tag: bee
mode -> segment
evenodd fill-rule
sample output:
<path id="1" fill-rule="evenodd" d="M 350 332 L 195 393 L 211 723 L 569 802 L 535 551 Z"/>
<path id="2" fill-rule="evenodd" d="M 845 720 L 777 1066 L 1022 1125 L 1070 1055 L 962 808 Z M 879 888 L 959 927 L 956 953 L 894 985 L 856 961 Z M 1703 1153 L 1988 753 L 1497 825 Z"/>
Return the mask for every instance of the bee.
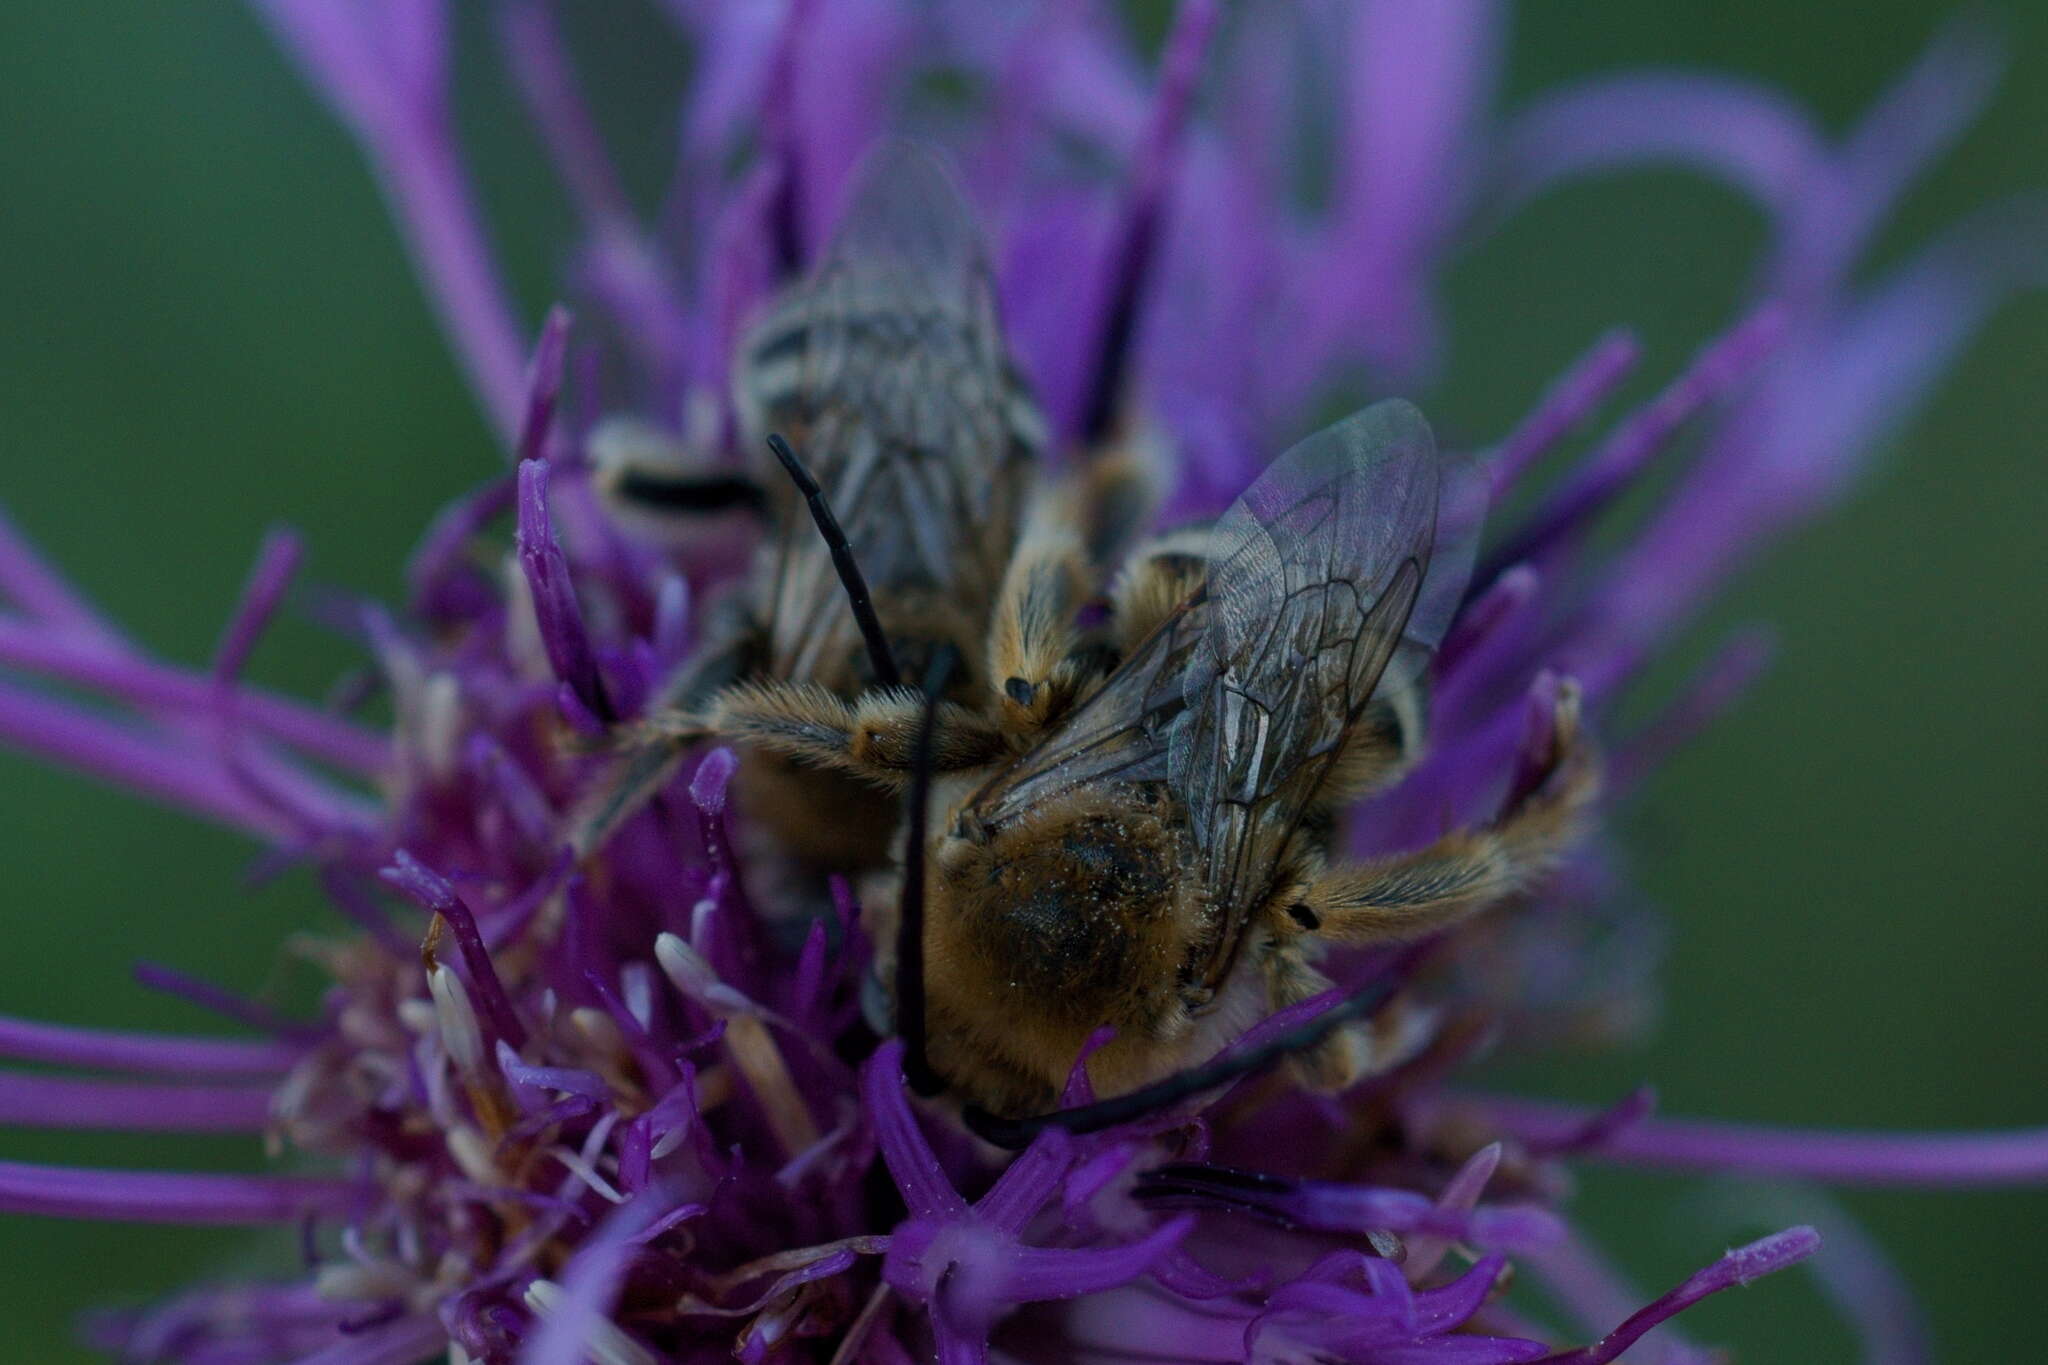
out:
<path id="1" fill-rule="evenodd" d="M 1576 691 L 1565 689 L 1555 721 L 1556 750 L 1541 784 L 1491 825 L 1455 831 L 1412 853 L 1354 863 L 1330 856 L 1338 808 L 1399 778 L 1421 751 L 1425 667 L 1466 586 L 1479 519 L 1469 471 L 1439 461 L 1428 426 L 1414 406 L 1390 399 L 1354 415 L 1285 452 L 1214 527 L 1179 533 L 1138 553 L 1112 592 L 1121 660 L 1015 758 L 976 772 L 950 770 L 936 742 L 927 784 L 944 817 L 928 832 L 914 798 L 897 899 L 875 878 L 865 900 L 898 916 L 877 925 L 874 939 L 920 961 L 896 966 L 898 1029 L 923 1048 L 931 1078 L 985 1121 L 1044 1115 L 1091 1036 L 1107 1025 L 1115 1034 L 1087 1063 L 1093 1089 L 1105 1097 L 1159 1089 L 1269 1015 L 1333 989 L 1316 962 L 1328 948 L 1417 939 L 1449 926 L 1526 886 L 1566 850 L 1598 785 L 1597 764 L 1578 728 Z M 1298 1036 L 1294 1071 L 1315 1089 L 1341 1090 L 1373 1066 L 1373 1037 L 1359 1019 L 1344 1015 L 1342 1025 Z"/>
<path id="2" fill-rule="evenodd" d="M 1042 475 L 1046 425 L 1005 344 L 989 269 L 970 215 L 943 167 L 914 145 L 890 144 L 868 157 L 833 242 L 812 274 L 774 303 L 741 341 L 734 365 L 735 406 L 744 438 L 757 450 L 769 442 L 789 475 L 756 494 L 728 477 L 693 478 L 629 440 L 607 442 L 621 454 L 602 465 L 601 486 L 638 518 L 762 504 L 771 524 L 748 579 L 711 614 L 706 645 L 621 745 L 627 752 L 576 821 L 575 843 L 588 852 L 668 781 L 687 746 L 712 735 L 741 747 L 737 797 L 782 853 L 819 870 L 859 870 L 884 864 L 897 821 L 896 800 L 923 708 L 916 678 L 941 695 L 948 766 L 982 766 L 1017 748 L 1071 701 L 1095 666 L 1072 622 L 1091 572 L 1145 516 L 1150 474 L 1137 456 L 1101 458 L 1057 484 Z"/>

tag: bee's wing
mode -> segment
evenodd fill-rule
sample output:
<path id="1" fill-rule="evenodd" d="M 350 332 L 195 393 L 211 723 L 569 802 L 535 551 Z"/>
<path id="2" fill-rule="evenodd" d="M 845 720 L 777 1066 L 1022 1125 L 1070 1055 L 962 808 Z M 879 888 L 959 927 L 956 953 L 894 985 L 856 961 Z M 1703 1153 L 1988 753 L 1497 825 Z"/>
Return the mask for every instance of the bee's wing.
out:
<path id="1" fill-rule="evenodd" d="M 992 828 L 1084 785 L 1131 782 L 1160 782 L 1186 809 L 1196 859 L 1214 921 L 1214 962 L 1227 963 L 1288 842 L 1391 660 L 1403 649 L 1417 657 L 1433 646 L 1463 585 L 1470 549 L 1462 529 L 1441 572 L 1430 567 L 1438 519 L 1439 463 L 1427 425 L 1412 405 L 1390 400 L 1354 415 L 1283 453 L 1216 526 L 1207 583 L 1121 664 L 1096 694 L 973 799 L 974 814 Z"/>
<path id="2" fill-rule="evenodd" d="M 931 155 L 909 144 L 886 144 L 862 168 L 836 238 L 811 278 L 780 301 L 743 342 L 737 369 L 738 401 L 750 442 L 777 430 L 787 435 L 819 481 L 885 614 L 892 597 L 926 588 L 961 599 L 986 596 L 1014 533 L 1019 474 L 1044 441 L 1042 424 L 1004 348 L 990 275 L 969 212 L 946 172 Z M 768 614 L 770 672 L 779 677 L 818 677 L 821 662 L 848 656 L 857 641 L 829 557 L 806 515 L 783 515 Z"/>
<path id="3" fill-rule="evenodd" d="M 1163 782 L 1169 777 L 1168 760 L 1173 735 L 1186 718 L 1180 679 L 1201 641 L 1210 613 L 1206 596 L 1199 591 L 1118 666 L 1098 690 L 970 798 L 967 806 L 981 826 L 994 831 L 1068 794 L 1091 787 Z"/>
<path id="4" fill-rule="evenodd" d="M 1428 571 L 1437 527 L 1439 467 L 1429 428 L 1413 406 L 1393 400 L 1366 410 L 1295 446 L 1278 460 L 1220 522 L 1207 584 L 1211 619 L 1180 678 L 1187 715 L 1172 737 L 1167 758 L 1169 788 L 1188 808 L 1193 841 L 1215 921 L 1214 975 L 1227 968 L 1248 919 L 1266 893 L 1278 860 L 1414 623 L 1439 632 L 1442 624 L 1416 622 L 1418 604 L 1444 592 Z M 1414 653 L 1434 644 L 1433 635 L 1410 646 Z"/>

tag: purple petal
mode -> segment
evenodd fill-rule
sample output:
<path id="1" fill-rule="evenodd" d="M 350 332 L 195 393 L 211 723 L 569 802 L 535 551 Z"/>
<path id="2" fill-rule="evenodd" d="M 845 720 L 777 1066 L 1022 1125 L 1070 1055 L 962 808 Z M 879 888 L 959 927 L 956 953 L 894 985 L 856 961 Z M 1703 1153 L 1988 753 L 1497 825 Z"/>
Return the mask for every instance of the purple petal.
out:
<path id="1" fill-rule="evenodd" d="M 518 528 L 517 539 L 520 563 L 529 589 L 544 648 L 555 675 L 591 716 L 608 723 L 616 719 L 583 618 L 569 565 L 555 537 L 547 506 L 548 464 L 543 460 L 527 460 L 519 466 Z"/>
<path id="2" fill-rule="evenodd" d="M 589 231 L 599 231 L 613 224 L 630 223 L 632 212 L 592 116 L 577 87 L 569 53 L 548 0 L 513 0 L 497 7 L 498 33 L 505 58 L 556 168 Z"/>
<path id="3" fill-rule="evenodd" d="M 949 1182 L 918 1127 L 906 1095 L 902 1072 L 903 1043 L 893 1038 L 878 1048 L 862 1069 L 862 1093 L 885 1162 L 914 1218 L 956 1217 L 967 1213 L 967 1204 Z"/>
<path id="4" fill-rule="evenodd" d="M 1167 41 L 1154 108 L 1129 175 L 1129 197 L 1113 233 L 1101 276 L 1102 286 L 1082 333 L 1091 340 L 1088 389 L 1063 428 L 1075 432 L 1084 445 L 1098 443 L 1109 435 L 1121 415 L 1127 370 L 1147 284 L 1156 272 L 1162 213 L 1173 188 L 1197 78 L 1219 16 L 1217 0 L 1181 0 Z"/>
<path id="5" fill-rule="evenodd" d="M 487 244 L 444 107 L 447 58 L 446 12 L 438 0 L 365 0 L 361 4 L 335 5 L 323 0 L 253 0 L 282 43 L 353 128 L 375 170 L 431 300 L 487 416 L 508 444 L 514 433 L 524 391 L 521 332 Z"/>
<path id="6" fill-rule="evenodd" d="M 1565 1315 L 1584 1332 L 1600 1332 L 1610 1323 L 1631 1314 L 1642 1301 L 1642 1295 L 1608 1263 L 1601 1251 L 1575 1235 L 1564 1242 L 1524 1259 L 1522 1268 L 1528 1270 Z M 1666 1323 L 1650 1340 L 1657 1349 L 1649 1354 L 1653 1365 L 1704 1365 L 1711 1358 L 1685 1338 L 1676 1327 Z"/>
<path id="7" fill-rule="evenodd" d="M 750 5 L 712 4 L 697 6 L 684 22 L 698 45 L 698 74 L 692 85 L 683 119 L 683 138 L 691 160 L 698 167 L 710 167 L 727 151 L 746 122 L 758 116 L 772 61 L 792 0 L 760 0 Z"/>
<path id="8" fill-rule="evenodd" d="M 1856 476 L 1876 439 L 1911 413 L 1964 342 L 2010 289 L 2048 277 L 2048 240 L 2038 202 L 2022 200 L 1998 207 L 1960 225 L 1834 320 L 1808 326 L 1789 339 L 1763 381 L 1716 432 L 1697 466 L 1621 559 L 1603 574 L 1606 585 L 1590 612 L 1601 651 L 1647 646 L 1696 611 L 1702 598 L 1764 541 L 1828 505 Z"/>
<path id="9" fill-rule="evenodd" d="M 215 656 L 212 675 L 216 687 L 231 687 L 278 608 L 304 553 L 301 540 L 289 530 L 276 529 L 266 535 L 242 592 L 241 599 L 227 626 Z"/>
<path id="10" fill-rule="evenodd" d="M 75 630 L 55 630 L 33 623 L 0 617 L 0 663 L 38 672 L 57 680 L 76 683 L 134 707 L 187 716 L 214 711 L 219 699 L 212 681 L 98 644 Z M 389 765 L 390 739 L 373 731 L 286 698 L 241 686 L 236 693 L 237 721 L 254 732 L 277 738 L 317 759 L 367 775 L 383 772 Z"/>
<path id="11" fill-rule="evenodd" d="M 1018 1248 L 1011 1256 L 1003 1278 L 1004 1296 L 1019 1303 L 1072 1298 L 1113 1288 L 1139 1277 L 1186 1236 L 1193 1224 L 1193 1217 L 1183 1216 L 1162 1224 L 1142 1240 L 1117 1247 L 1084 1249 Z"/>
<path id="12" fill-rule="evenodd" d="M 664 1185 L 642 1191 L 607 1217 L 575 1253 L 563 1273 L 560 1296 L 519 1355 L 520 1365 L 578 1365 L 586 1359 L 592 1337 L 606 1327 L 633 1249 L 635 1237 L 672 1209 L 677 1202 L 673 1192 Z"/>
<path id="13" fill-rule="evenodd" d="M 1012 1235 L 1020 1234 L 1031 1217 L 1056 1193 L 1073 1160 L 1073 1142 L 1061 1129 L 1049 1128 L 1037 1136 L 1007 1168 L 975 1207 L 977 1214 L 1002 1231 Z"/>
<path id="14" fill-rule="evenodd" d="M 1512 562 L 1495 576 L 1492 582 L 1459 612 L 1439 649 L 1436 664 L 1439 677 L 1454 676 L 1481 644 L 1489 642 L 1504 624 L 1526 615 L 1544 581 L 1532 566 Z"/>
<path id="15" fill-rule="evenodd" d="M 691 778 L 689 789 L 692 801 L 704 816 L 717 817 L 724 813 L 728 786 L 738 767 L 738 757 L 731 748 L 722 746 L 712 750 L 700 761 Z"/>
<path id="16" fill-rule="evenodd" d="M 447 1343 L 447 1333 L 432 1317 L 402 1319 L 293 1361 L 290 1365 L 412 1365 L 424 1356 L 439 1350 Z"/>
<path id="17" fill-rule="evenodd" d="M 810 4 L 797 33 L 786 90 L 779 95 L 788 100 L 797 180 L 802 189 L 800 230 L 805 261 L 816 258 L 839 217 L 842 194 L 857 163 L 887 128 L 890 102 L 904 76 L 918 31 L 912 15 L 895 0 L 840 0 L 830 4 Z"/>
<path id="18" fill-rule="evenodd" d="M 405 849 L 394 851 L 392 865 L 381 872 L 383 879 L 427 910 L 442 917 L 453 933 L 469 984 L 495 1034 L 516 1048 L 524 1045 L 527 1035 L 480 932 L 474 914 L 450 882 L 417 860 Z"/>
<path id="19" fill-rule="evenodd" d="M 1589 418 L 1594 409 L 1616 390 L 1637 366 L 1642 346 L 1632 331 L 1617 328 L 1604 336 L 1543 394 L 1530 414 L 1488 457 L 1488 471 L 1494 499 L 1497 503 L 1541 457 L 1551 452 L 1564 437 Z"/>
<path id="20" fill-rule="evenodd" d="M 0 1056 L 27 1061 L 153 1074 L 226 1077 L 271 1075 L 289 1069 L 303 1054 L 303 1046 L 287 1041 L 247 1041 L 132 1033 L 80 1028 L 0 1017 Z"/>
<path id="21" fill-rule="evenodd" d="M 10 1213 L 119 1221 L 203 1224 L 291 1223 L 308 1214 L 345 1214 L 357 1195 L 355 1188 L 344 1182 L 290 1177 L 160 1173 L 48 1166 L 0 1161 L 0 1209 Z"/>
<path id="22" fill-rule="evenodd" d="M 289 819 L 252 795 L 225 771 L 216 755 L 58 703 L 26 691 L 0 684 L 0 739 L 18 749 L 82 771 L 117 786 L 267 838 L 288 842 L 298 831 Z"/>
<path id="23" fill-rule="evenodd" d="M 1491 553 L 1488 565 L 1475 576 L 1488 583 L 1506 566 L 1544 556 L 1587 525 L 1643 474 L 1652 458 L 1668 449 L 1677 432 L 1711 403 L 1725 398 L 1742 383 L 1784 335 L 1787 320 L 1783 308 L 1767 303 L 1703 349 L 1677 379 L 1620 425 L 1506 542 Z"/>
<path id="24" fill-rule="evenodd" d="M 952 0 L 954 37 L 979 46 L 982 65 L 999 69 L 1005 103 L 1021 106 L 1050 131 L 1104 146 L 1127 150 L 1138 137 L 1150 107 L 1149 80 L 1113 8 L 1090 0 L 1076 0 L 1049 6 L 1019 22 L 1004 23 L 998 9 L 972 0 Z"/>
<path id="25" fill-rule="evenodd" d="M 499 1066 L 507 1081 L 515 1086 L 558 1092 L 600 1100 L 610 1099 L 609 1085 L 594 1072 L 577 1068 L 532 1065 L 522 1062 L 510 1046 L 501 1040 L 497 1045 L 496 1054 Z"/>
<path id="26" fill-rule="evenodd" d="M 517 488 L 516 474 L 506 474 L 491 480 L 443 507 L 420 539 L 405 569 L 415 609 L 431 618 L 455 611 L 463 604 L 457 594 L 470 567 L 466 557 L 470 541 L 494 519 L 513 507 Z"/>
<path id="27" fill-rule="evenodd" d="M 1607 1365 L 1652 1328 L 1712 1294 L 1741 1285 L 1785 1268 L 1813 1254 L 1820 1247 L 1819 1235 L 1810 1227 L 1795 1227 L 1734 1250 L 1692 1276 L 1633 1315 L 1599 1342 L 1576 1351 L 1559 1353 L 1544 1359 L 1557 1365 Z"/>
<path id="28" fill-rule="evenodd" d="M 524 388 L 525 396 L 516 449 L 520 465 L 543 458 L 552 426 L 563 380 L 566 353 L 572 318 L 566 309 L 558 305 L 549 311 L 526 371 Z"/>
<path id="29" fill-rule="evenodd" d="M 1541 1359 L 1549 1349 L 1540 1342 L 1500 1337 L 1462 1337 L 1434 1338 L 1425 1343 L 1380 1346 L 1372 1349 L 1370 1355 L 1371 1365 L 1512 1365 Z"/>
<path id="30" fill-rule="evenodd" d="M 1752 1191 L 1742 1195 L 1744 1218 L 1783 1217 L 1793 1208 L 1816 1226 L 1828 1254 L 1814 1258 L 1809 1268 L 1839 1315 L 1859 1337 L 1861 1365 L 1932 1365 L 1937 1358 L 1926 1316 L 1909 1283 L 1881 1245 L 1825 1197 L 1811 1191 L 1797 1190 L 1781 1195 L 1767 1195 L 1760 1210 Z"/>
<path id="31" fill-rule="evenodd" d="M 258 1031 L 271 1033 L 288 1038 L 309 1038 L 318 1032 L 283 1017 L 264 1004 L 192 975 L 158 963 L 139 960 L 133 967 L 133 976 L 140 985 L 180 998 Z"/>
<path id="32" fill-rule="evenodd" d="M 1482 1192 L 1498 1167 L 1502 1154 L 1501 1144 L 1495 1141 L 1473 1153 L 1446 1184 L 1435 1201 L 1436 1209 L 1442 1213 L 1468 1212 L 1474 1209 Z M 1411 1282 L 1420 1283 L 1427 1279 L 1451 1248 L 1453 1237 L 1440 1234 L 1426 1234 L 1409 1238 L 1402 1270 Z M 1558 1230 L 1553 1224 L 1547 1240 L 1555 1240 Z"/>
<path id="33" fill-rule="evenodd" d="M 529 846 L 543 847 L 555 837 L 557 818 L 546 796 L 522 764 L 516 760 L 490 735 L 480 732 L 471 734 L 465 746 L 469 766 L 483 789 L 488 792 L 495 806 L 506 814 L 519 835 Z"/>
<path id="34" fill-rule="evenodd" d="M 1085 291 L 1091 299 L 1101 286 L 1075 263 L 1097 257 L 1112 222 L 1111 207 L 1100 195 L 1065 188 L 1038 197 L 1005 233 L 998 274 L 1006 334 L 1050 419 L 1058 431 L 1074 431 L 1088 381 L 1089 350 L 1075 344 L 1075 308 L 1071 291 Z M 1067 282 L 1063 290 L 1046 289 L 1042 283 L 1049 278 Z"/>
<path id="35" fill-rule="evenodd" d="M 1455 1179 L 1438 1202 L 1413 1191 L 1322 1181 L 1297 1181 L 1197 1165 L 1170 1165 L 1146 1174 L 1138 1188 L 1146 1203 L 1167 1207 L 1191 1205 L 1253 1213 L 1280 1221 L 1284 1226 L 1356 1234 L 1382 1230 L 1412 1236 L 1408 1266 L 1423 1275 L 1430 1266 L 1423 1254 L 1439 1241 L 1469 1240 L 1485 1246 L 1513 1250 L 1550 1244 L 1562 1236 L 1562 1224 L 1549 1212 L 1529 1205 L 1474 1209 L 1477 1189 Z"/>
<path id="36" fill-rule="evenodd" d="M 1600 1145 L 1583 1149 L 1586 1156 L 1620 1164 L 1801 1177 L 1834 1184 L 1915 1185 L 1938 1187 L 2030 1184 L 2048 1181 L 2048 1127 L 1995 1133 L 1864 1133 L 1790 1129 L 1702 1120 L 1647 1119 L 1610 1133 Z M 1548 1144 L 1582 1132 L 1592 1113 L 1575 1107 L 1540 1101 L 1488 1098 L 1480 1102 L 1489 1123 L 1520 1140 Z"/>
<path id="37" fill-rule="evenodd" d="M 1632 73 L 1593 81 L 1540 97 L 1511 121 L 1501 136 L 1496 194 L 1508 211 L 1568 178 L 1666 161 L 1727 180 L 1774 215 L 1783 215 L 1824 170 L 1827 153 L 1820 136 L 1804 112 L 1774 90 L 1733 78 L 1671 73 Z"/>
<path id="38" fill-rule="evenodd" d="M 1838 287 L 1900 195 L 1929 164 L 1949 148 L 1984 106 L 2004 64 L 1996 37 L 1979 17 L 1967 17 L 1947 24 L 1913 66 L 1874 104 L 1826 170 L 1808 186 L 1789 226 L 1767 287 L 1772 293 L 1800 299 L 1817 298 Z"/>
<path id="39" fill-rule="evenodd" d="M 1548 1156 L 1566 1154 L 1605 1144 L 1621 1132 L 1646 1120 L 1654 1111 L 1657 1099 L 1655 1088 L 1645 1085 L 1632 1092 L 1614 1105 L 1591 1115 L 1581 1127 L 1553 1142 L 1532 1142 L 1525 1139 L 1523 1144 L 1534 1154 Z"/>
<path id="40" fill-rule="evenodd" d="M 58 1076 L 0 1071 L 0 1123 L 39 1127 L 112 1129 L 173 1132 L 260 1132 L 269 1120 L 272 1089 L 268 1086 L 187 1086 L 92 1080 Z"/>
<path id="41" fill-rule="evenodd" d="M 1426 360 L 1437 345 L 1433 306 L 1425 294 L 1437 252 L 1456 219 L 1465 190 L 1460 169 L 1471 165 L 1470 143 L 1493 86 L 1503 25 L 1503 8 L 1491 0 L 1441 0 L 1423 7 L 1378 0 L 1355 8 L 1344 53 L 1347 79 L 1329 279 L 1335 286 L 1322 292 L 1322 313 L 1308 325 L 1353 334 L 1376 364 L 1399 371 Z"/>
<path id="42" fill-rule="evenodd" d="M 1145 1287 L 1132 1286 L 1075 1301 L 1063 1310 L 1062 1319 L 1078 1360 L 1159 1360 L 1194 1363 L 1241 1362 L 1247 1359 L 1243 1340 L 1244 1322 L 1253 1310 L 1229 1303 L 1191 1305 L 1165 1298 Z"/>
<path id="43" fill-rule="evenodd" d="M 1144 395 L 1178 445 L 1179 483 L 1167 519 L 1214 515 L 1240 493 L 1269 459 L 1271 433 L 1298 410 L 1301 398 L 1326 379 L 1336 357 L 1298 337 L 1298 312 L 1284 302 L 1291 271 L 1301 266 L 1292 249 L 1293 224 L 1278 220 L 1274 206 L 1236 150 L 1199 136 L 1190 138 L 1168 220 L 1159 281 L 1150 292 L 1142 358 Z M 1266 357 L 1258 367 L 1234 362 L 1250 347 Z"/>
<path id="44" fill-rule="evenodd" d="M 1419 1292 L 1415 1297 L 1416 1319 L 1422 1332 L 1448 1332 L 1466 1323 L 1486 1301 L 1506 1267 L 1505 1257 L 1495 1254 L 1483 1258 L 1452 1283 L 1437 1289 Z"/>
<path id="45" fill-rule="evenodd" d="M 1616 792 L 1626 792 L 1738 704 L 1768 668 L 1775 653 L 1775 633 L 1765 627 L 1751 627 L 1732 636 L 1696 674 L 1684 692 L 1648 722 L 1613 759 L 1611 785 Z"/>
<path id="46" fill-rule="evenodd" d="M 0 509 L 0 590 L 14 605 L 84 643 L 116 652 L 125 652 L 124 637 L 33 549 L 4 511 Z"/>

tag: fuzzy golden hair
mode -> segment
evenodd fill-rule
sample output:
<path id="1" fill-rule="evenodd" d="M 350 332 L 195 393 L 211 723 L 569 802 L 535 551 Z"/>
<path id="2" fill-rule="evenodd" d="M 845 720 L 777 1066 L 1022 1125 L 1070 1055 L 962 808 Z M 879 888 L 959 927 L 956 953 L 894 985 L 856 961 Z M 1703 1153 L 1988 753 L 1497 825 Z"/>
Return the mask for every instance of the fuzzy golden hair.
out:
<path id="1" fill-rule="evenodd" d="M 932 1060 L 962 1094 L 996 1111 L 1020 1112 L 1055 1098 L 1074 1059 L 1095 1029 L 1108 1024 L 1117 1037 L 1091 1064 L 1091 1074 L 1115 1088 L 1117 1075 L 1144 1056 L 1158 1056 L 1191 1027 L 1182 985 L 1205 944 L 1206 919 L 1194 881 L 1186 876 L 1185 829 L 1149 799 L 1125 789 L 1082 793 L 984 840 L 955 831 L 938 842 L 930 871 L 925 935 Z"/>

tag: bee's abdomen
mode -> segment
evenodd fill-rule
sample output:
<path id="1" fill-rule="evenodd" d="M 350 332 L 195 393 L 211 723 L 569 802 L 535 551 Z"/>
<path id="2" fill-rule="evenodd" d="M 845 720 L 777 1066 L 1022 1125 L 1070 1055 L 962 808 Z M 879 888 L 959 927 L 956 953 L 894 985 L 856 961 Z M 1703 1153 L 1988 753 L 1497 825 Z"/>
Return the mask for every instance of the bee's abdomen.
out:
<path id="1" fill-rule="evenodd" d="M 999 979 L 1020 996 L 1019 1005 L 1090 1029 L 1108 1022 L 1123 1030 L 1146 1029 L 1174 1009 L 1185 950 L 1186 926 L 1174 843 L 1155 820 L 1091 816 L 1052 831 L 993 867 L 976 934 Z"/>

